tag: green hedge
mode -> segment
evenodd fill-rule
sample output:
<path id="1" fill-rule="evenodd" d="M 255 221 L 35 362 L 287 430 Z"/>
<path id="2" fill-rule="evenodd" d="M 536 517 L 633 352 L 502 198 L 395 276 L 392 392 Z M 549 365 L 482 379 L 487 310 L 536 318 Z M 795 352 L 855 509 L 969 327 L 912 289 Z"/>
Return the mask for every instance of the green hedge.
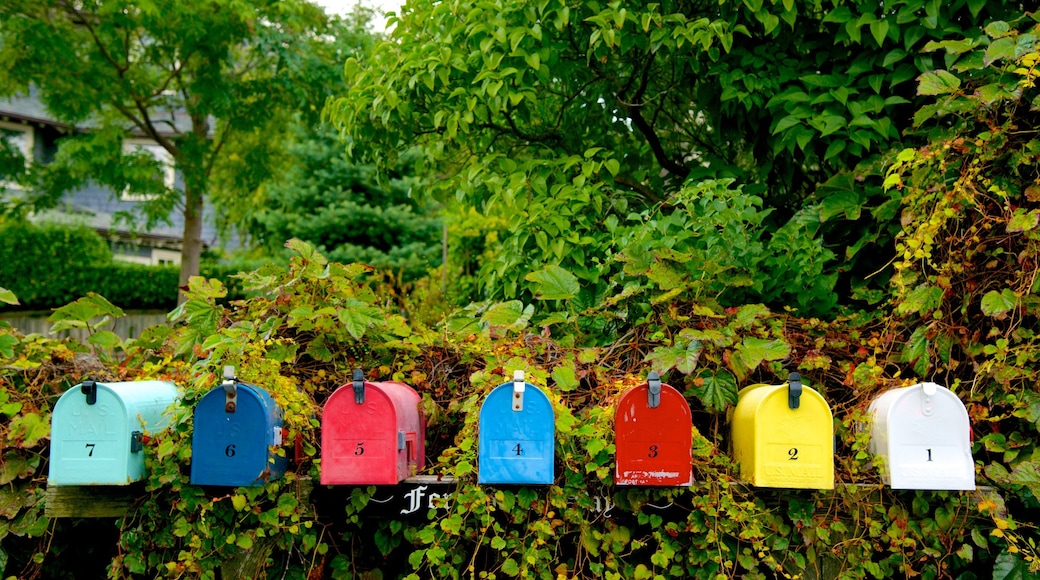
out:
<path id="1" fill-rule="evenodd" d="M 0 285 L 16 294 L 20 304 L 5 310 L 44 310 L 64 305 L 94 291 L 123 309 L 171 309 L 176 306 L 179 269 L 175 266 L 153 266 L 115 261 L 106 241 L 90 228 L 53 225 L 39 225 L 23 222 L 0 223 Z M 238 271 L 237 267 L 210 264 L 201 266 L 201 275 L 219 279 L 229 287 L 229 298 L 242 296 L 241 288 L 231 276 Z"/>

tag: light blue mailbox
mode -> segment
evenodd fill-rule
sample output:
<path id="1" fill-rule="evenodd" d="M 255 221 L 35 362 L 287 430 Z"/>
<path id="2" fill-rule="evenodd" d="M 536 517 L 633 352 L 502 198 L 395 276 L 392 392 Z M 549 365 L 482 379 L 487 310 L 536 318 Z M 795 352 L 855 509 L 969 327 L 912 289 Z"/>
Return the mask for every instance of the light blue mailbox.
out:
<path id="1" fill-rule="evenodd" d="M 283 413 L 267 391 L 254 385 L 239 382 L 235 376 L 233 367 L 224 367 L 224 380 L 220 386 L 215 388 L 202 397 L 194 411 L 194 428 L 192 440 L 192 459 L 190 481 L 196 485 L 229 486 L 233 487 L 262 485 L 265 481 L 279 477 L 285 472 L 287 463 L 284 453 L 278 454 L 276 449 L 282 445 Z"/>
<path id="2" fill-rule="evenodd" d="M 481 406 L 479 422 L 478 482 L 492 484 L 552 484 L 554 480 L 554 412 L 548 397 L 537 387 L 525 382 L 524 373 L 518 370 L 514 372 L 513 382 L 503 384 L 493 389 Z"/>
<path id="3" fill-rule="evenodd" d="M 153 432 L 164 428 L 169 418 L 164 412 L 178 398 L 178 389 L 171 383 L 156 381 L 141 381 L 102 383 L 86 380 L 62 394 L 54 406 L 52 414 L 50 456 L 48 485 L 127 485 L 146 477 L 143 447 L 144 431 Z"/>

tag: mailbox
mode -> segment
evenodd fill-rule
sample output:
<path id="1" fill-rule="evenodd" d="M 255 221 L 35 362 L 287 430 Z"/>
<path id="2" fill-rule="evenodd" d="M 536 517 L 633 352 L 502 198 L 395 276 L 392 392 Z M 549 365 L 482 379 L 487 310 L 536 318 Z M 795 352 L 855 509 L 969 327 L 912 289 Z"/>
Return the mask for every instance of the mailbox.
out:
<path id="1" fill-rule="evenodd" d="M 361 371 L 355 369 L 352 383 L 342 386 L 331 395 L 325 405 L 322 421 L 322 451 L 320 483 L 325 484 L 376 485 L 380 484 L 393 485 L 421 470 L 424 464 L 425 420 L 419 408 L 420 397 L 410 386 L 394 382 L 366 382 Z"/>
<path id="2" fill-rule="evenodd" d="M 195 408 L 190 483 L 197 485 L 228 486 L 234 487 L 262 485 L 267 480 L 279 477 L 285 472 L 287 461 L 284 454 L 279 455 L 276 449 L 282 445 L 282 411 L 265 389 L 237 381 L 232 367 L 225 367 L 223 384 L 205 394 Z"/>
<path id="3" fill-rule="evenodd" d="M 552 484 L 554 480 L 554 411 L 548 398 L 541 390 L 525 381 L 523 371 L 516 370 L 512 381 L 498 386 L 489 393 L 481 407 L 479 419 L 478 450 L 478 482 L 492 484 Z"/>
<path id="4" fill-rule="evenodd" d="M 146 477 L 143 447 L 143 434 L 164 428 L 169 418 L 163 413 L 178 398 L 178 390 L 173 384 L 159 381 L 143 381 L 103 383 L 87 380 L 64 393 L 57 401 L 52 412 L 50 458 L 48 484 L 53 486 L 72 485 L 127 485 Z"/>
<path id="5" fill-rule="evenodd" d="M 946 388 L 934 383 L 924 383 L 887 391 L 872 402 L 868 409 L 873 418 L 871 426 L 870 449 L 873 454 L 884 458 L 883 480 L 894 489 L 946 490 L 975 490 L 975 472 L 971 449 L 970 423 L 965 407 L 958 397 Z"/>
<path id="6" fill-rule="evenodd" d="M 752 385 L 738 392 L 738 402 L 731 420 L 733 455 L 739 466 L 742 479 L 758 487 L 822 489 L 834 489 L 833 437 L 832 414 L 825 400 L 815 390 L 803 386 L 798 373 L 791 373 L 787 383 L 780 385 Z"/>
<path id="7" fill-rule="evenodd" d="M 618 401 L 615 416 L 615 432 L 616 460 L 615 483 L 619 485 L 672 486 L 692 485 L 692 417 L 688 403 L 681 393 L 669 385 L 662 383 L 657 373 L 650 372 L 647 383 L 627 390 Z"/>

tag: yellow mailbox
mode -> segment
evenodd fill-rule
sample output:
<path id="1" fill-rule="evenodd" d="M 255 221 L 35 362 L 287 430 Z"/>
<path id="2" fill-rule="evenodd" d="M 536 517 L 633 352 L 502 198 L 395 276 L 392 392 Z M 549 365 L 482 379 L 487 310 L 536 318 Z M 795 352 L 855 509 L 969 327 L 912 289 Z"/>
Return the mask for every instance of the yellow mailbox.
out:
<path id="1" fill-rule="evenodd" d="M 786 383 L 779 385 L 752 385 L 738 392 L 738 402 L 731 421 L 732 447 L 743 480 L 759 487 L 821 489 L 834 489 L 833 438 L 832 414 L 824 398 L 812 388 L 802 386 L 798 373 L 791 373 Z"/>

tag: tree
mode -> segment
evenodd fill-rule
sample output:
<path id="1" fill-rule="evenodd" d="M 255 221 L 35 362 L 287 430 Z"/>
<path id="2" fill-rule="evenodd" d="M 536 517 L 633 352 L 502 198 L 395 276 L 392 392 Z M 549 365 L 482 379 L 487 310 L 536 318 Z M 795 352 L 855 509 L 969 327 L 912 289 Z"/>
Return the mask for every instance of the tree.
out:
<path id="1" fill-rule="evenodd" d="M 334 103 L 332 115 L 360 154 L 392 162 L 397 151 L 420 145 L 433 177 L 428 189 L 445 197 L 456 196 L 487 213 L 510 218 L 511 226 L 482 272 L 485 293 L 492 298 L 536 295 L 526 276 L 548 264 L 560 265 L 588 286 L 597 286 L 620 269 L 610 258 L 620 252 L 617 229 L 602 227 L 608 219 L 625 226 L 645 219 L 657 206 L 667 211 L 675 194 L 691 183 L 706 179 L 737 178 L 748 194 L 762 197 L 762 210 L 773 211 L 764 234 L 791 223 L 791 238 L 835 239 L 846 260 L 867 257 L 868 266 L 842 265 L 862 276 L 884 263 L 890 252 L 861 252 L 863 245 L 886 241 L 895 206 L 882 188 L 880 156 L 906 139 L 916 99 L 912 79 L 942 64 L 942 55 L 919 52 L 928 41 L 981 35 L 977 25 L 990 19 L 1021 16 L 1018 4 L 996 0 L 935 0 L 804 2 L 666 2 L 628 3 L 500 0 L 469 5 L 423 0 L 407 4 L 390 41 L 380 44 L 368 60 L 347 63 L 350 90 Z M 839 271 L 833 259 L 828 269 L 835 285 Z"/>
<path id="2" fill-rule="evenodd" d="M 52 199 L 90 179 L 117 192 L 128 191 L 148 194 L 145 210 L 151 223 L 177 211 L 183 212 L 184 222 L 180 285 L 199 271 L 203 210 L 208 196 L 219 200 L 221 192 L 214 190 L 214 174 L 236 170 L 236 141 L 262 134 L 246 168 L 256 182 L 278 168 L 276 152 L 291 115 L 297 109 L 314 119 L 325 96 L 323 90 L 334 73 L 334 31 L 322 9 L 304 0 L 213 0 L 202 3 L 188 0 L 136 1 L 11 0 L 0 7 L 0 85 L 10 92 L 34 88 L 57 119 L 85 131 L 63 141 L 53 163 L 41 174 L 40 186 Z M 183 188 L 171 188 L 156 176 L 162 161 L 144 152 L 124 149 L 123 140 L 131 134 L 154 141 L 182 174 Z M 243 192 L 225 189 L 225 194 Z"/>
<path id="3" fill-rule="evenodd" d="M 248 230 L 270 255 L 282 253 L 286 239 L 297 238 L 310 243 L 332 260 L 344 263 L 359 262 L 399 273 L 406 279 L 414 279 L 426 274 L 440 259 L 440 224 L 435 217 L 424 213 L 408 189 L 414 179 L 398 177 L 383 184 L 376 183 L 373 167 L 352 164 L 346 158 L 342 142 L 331 128 L 311 130 L 298 124 L 294 132 L 295 140 L 288 150 L 292 161 L 286 174 L 265 184 L 262 207 L 253 213 Z"/>

